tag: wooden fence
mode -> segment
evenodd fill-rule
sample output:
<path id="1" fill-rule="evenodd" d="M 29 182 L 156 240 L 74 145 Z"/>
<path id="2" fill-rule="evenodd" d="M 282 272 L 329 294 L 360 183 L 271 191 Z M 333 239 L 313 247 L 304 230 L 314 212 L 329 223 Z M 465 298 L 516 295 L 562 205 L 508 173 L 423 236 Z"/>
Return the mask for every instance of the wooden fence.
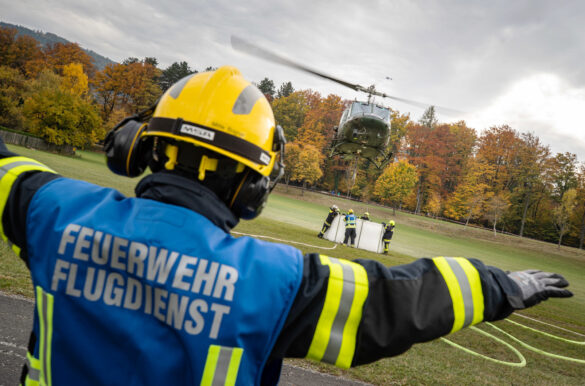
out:
<path id="1" fill-rule="evenodd" d="M 5 143 L 12 144 L 35 149 L 51 152 L 67 155 L 75 155 L 75 148 L 71 145 L 66 144 L 64 145 L 57 145 L 48 143 L 44 140 L 42 138 L 32 137 L 12 132 L 4 131 L 0 130 L 0 135 L 3 139 Z"/>

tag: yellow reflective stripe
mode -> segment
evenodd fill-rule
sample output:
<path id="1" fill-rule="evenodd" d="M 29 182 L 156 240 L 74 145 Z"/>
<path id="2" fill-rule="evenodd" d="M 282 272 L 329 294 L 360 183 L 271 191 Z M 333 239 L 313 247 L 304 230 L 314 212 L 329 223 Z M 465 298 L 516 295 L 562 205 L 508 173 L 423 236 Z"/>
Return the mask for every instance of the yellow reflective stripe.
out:
<path id="1" fill-rule="evenodd" d="M 350 368 L 354 356 L 357 332 L 362 315 L 362 309 L 368 294 L 368 281 L 365 269 L 360 265 L 352 262 L 320 255 L 321 264 L 329 266 L 330 271 L 324 305 L 319 318 L 311 344 L 307 353 L 307 358 L 334 364 L 339 367 Z"/>
<path id="2" fill-rule="evenodd" d="M 29 352 L 27 352 L 26 361 L 27 366 L 28 370 L 27 375 L 25 382 L 25 386 L 38 386 L 40 377 L 40 361 L 36 358 Z"/>
<path id="3" fill-rule="evenodd" d="M 481 279 L 479 273 L 475 267 L 467 259 L 461 258 L 454 258 L 458 262 L 465 272 L 469 282 L 472 295 L 473 303 L 473 316 L 471 325 L 477 324 L 483 321 L 484 313 L 484 300 L 483 291 L 481 283 Z"/>
<path id="4" fill-rule="evenodd" d="M 454 316 L 454 322 L 450 333 L 457 331 L 463 326 L 465 315 L 463 300 L 460 287 L 459 286 L 459 282 L 450 268 L 448 262 L 442 257 L 438 257 L 433 259 L 433 260 L 443 277 L 446 283 L 452 300 Z"/>
<path id="5" fill-rule="evenodd" d="M 0 159 L 0 218 L 1 218 L 13 184 L 14 182 L 21 173 L 34 170 L 45 171 L 54 173 L 54 171 L 42 164 L 32 159 L 24 157 L 10 157 L 8 158 Z M 5 241 L 7 241 L 3 228 L 2 222 L 0 220 L 0 234 Z"/>
<path id="6" fill-rule="evenodd" d="M 11 244 L 11 247 L 15 253 L 19 256 L 20 256 L 20 254 L 21 248 L 20 248 L 17 246 L 13 244 Z"/>
<path id="7" fill-rule="evenodd" d="M 451 298 L 453 306 L 454 320 L 450 334 L 470 325 L 479 323 L 483 320 L 484 304 L 483 294 L 480 277 L 478 272 L 468 260 L 463 258 L 450 258 L 439 257 L 432 259 L 443 277 L 447 285 Z"/>
<path id="8" fill-rule="evenodd" d="M 201 382 L 201 386 L 235 385 L 243 352 L 243 348 L 233 347 L 228 347 L 215 345 L 211 345 L 210 344 Z"/>
<path id="9" fill-rule="evenodd" d="M 47 293 L 39 286 L 36 287 L 37 303 L 37 311 L 39 315 L 40 339 L 39 355 L 40 367 L 40 385 L 47 386 L 51 386 L 51 360 L 52 336 L 53 328 L 52 324 L 53 318 L 53 306 L 54 300 L 53 295 Z"/>

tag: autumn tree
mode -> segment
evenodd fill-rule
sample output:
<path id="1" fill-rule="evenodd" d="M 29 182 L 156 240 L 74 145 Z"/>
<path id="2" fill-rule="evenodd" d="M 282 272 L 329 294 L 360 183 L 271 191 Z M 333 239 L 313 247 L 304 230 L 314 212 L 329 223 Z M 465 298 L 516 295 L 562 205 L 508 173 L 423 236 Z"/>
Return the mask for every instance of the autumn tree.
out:
<path id="1" fill-rule="evenodd" d="M 284 181 L 288 187 L 290 181 L 294 170 L 297 168 L 299 160 L 299 155 L 301 151 L 301 146 L 296 142 L 290 142 L 286 144 L 284 161 L 285 169 L 283 177 Z"/>
<path id="2" fill-rule="evenodd" d="M 485 216 L 488 221 L 492 223 L 493 227 L 494 236 L 497 234 L 496 229 L 498 222 L 501 218 L 504 213 L 508 208 L 510 204 L 509 201 L 508 193 L 503 191 L 496 194 L 492 194 L 487 200 L 485 204 L 486 208 L 485 212 Z"/>
<path id="3" fill-rule="evenodd" d="M 183 78 L 198 71 L 191 69 L 187 62 L 183 61 L 180 62 L 175 62 L 162 71 L 160 76 L 157 82 L 162 92 L 166 91 L 169 88 L 174 84 Z"/>
<path id="4" fill-rule="evenodd" d="M 575 188 L 569 188 L 562 197 L 560 202 L 558 206 L 554 209 L 553 214 L 554 222 L 559 236 L 558 241 L 559 250 L 562 243 L 563 236 L 569 231 L 570 223 L 570 217 L 575 207 L 576 203 L 576 197 L 577 193 Z"/>
<path id="5" fill-rule="evenodd" d="M 65 79 L 49 70 L 45 70 L 39 75 L 38 79 L 31 81 L 30 93 L 23 104 L 23 110 L 30 132 L 41 137 L 50 143 L 58 145 L 68 144 L 79 147 L 84 147 L 92 144 L 104 136 L 100 118 L 92 104 L 81 96 L 88 91 L 81 91 L 81 95 L 76 95 L 80 88 L 75 79 Z"/>
<path id="6" fill-rule="evenodd" d="M 453 141 L 449 140 L 451 133 L 448 125 L 439 125 L 432 129 L 419 124 L 410 125 L 406 137 L 406 145 L 405 147 L 409 162 L 417 168 L 419 179 L 417 184 L 415 213 L 419 213 L 422 207 L 424 207 L 428 198 L 432 192 L 442 192 L 446 173 L 448 155 L 453 153 Z"/>
<path id="7" fill-rule="evenodd" d="M 23 118 L 21 109 L 26 91 L 27 84 L 23 75 L 18 69 L 5 66 L 0 66 L 0 125 L 8 128 L 17 129 L 22 128 Z"/>
<path id="8" fill-rule="evenodd" d="M 400 205 L 404 199 L 412 190 L 416 184 L 417 180 L 417 172 L 416 168 L 405 160 L 401 160 L 387 166 L 381 176 L 376 181 L 374 189 L 374 194 L 384 203 L 392 205 L 395 214 L 396 207 Z"/>
<path id="9" fill-rule="evenodd" d="M 477 142 L 477 136 L 476 132 L 473 128 L 469 128 L 463 120 L 455 123 L 447 125 L 449 132 L 445 137 L 445 147 L 447 151 L 446 156 L 445 168 L 442 174 L 442 193 L 447 194 L 453 192 L 455 188 L 462 180 L 468 169 L 468 165 L 473 155 Z"/>
<path id="10" fill-rule="evenodd" d="M 303 124 L 298 133 L 298 139 L 304 143 L 310 143 L 322 152 L 328 147 L 333 137 L 334 128 L 338 123 L 345 106 L 345 104 L 339 96 L 332 94 L 322 99 L 318 93 L 305 93 L 305 98 L 308 107 Z"/>
<path id="11" fill-rule="evenodd" d="M 465 219 L 465 227 L 469 224 L 470 220 L 480 218 L 484 212 L 484 205 L 491 187 L 485 182 L 490 180 L 493 173 L 493 167 L 484 161 L 473 159 L 470 162 L 469 169 L 462 181 L 456 188 L 454 192 L 450 195 L 445 205 L 444 216 L 458 220 Z"/>
<path id="12" fill-rule="evenodd" d="M 583 245 L 585 237 L 585 165 L 581 165 L 578 172 L 577 177 L 576 200 L 576 212 L 578 220 L 579 234 L 579 249 L 583 249 Z"/>
<path id="13" fill-rule="evenodd" d="M 518 181 L 516 178 L 515 169 L 518 163 L 518 152 L 521 147 L 521 140 L 518 133 L 507 125 L 492 127 L 485 131 L 479 139 L 477 155 L 478 157 L 494 167 L 493 180 L 488 182 L 495 192 L 499 192 L 505 190 L 509 192 L 513 190 L 517 185 Z"/>
<path id="14" fill-rule="evenodd" d="M 55 43 L 50 45 L 44 49 L 46 63 L 47 67 L 55 69 L 61 75 L 64 67 L 71 63 L 78 63 L 82 65 L 84 71 L 90 79 L 93 77 L 96 71 L 93 58 L 86 53 L 77 43 Z"/>
<path id="15" fill-rule="evenodd" d="M 522 133 L 517 154 L 517 162 L 515 167 L 512 172 L 517 183 L 515 188 L 512 192 L 511 200 L 516 203 L 512 209 L 520 218 L 520 227 L 518 233 L 520 237 L 523 237 L 528 214 L 528 209 L 534 200 L 534 196 L 539 189 L 542 182 L 542 176 L 546 171 L 546 167 L 549 156 L 549 148 L 541 144 L 538 137 L 530 133 Z"/>
<path id="16" fill-rule="evenodd" d="M 275 121 L 282 126 L 287 140 L 291 142 L 296 140 L 297 135 L 299 128 L 303 125 L 306 113 L 309 107 L 306 100 L 305 93 L 298 91 L 289 95 L 278 98 L 273 101 L 272 108 L 274 113 Z"/>
<path id="17" fill-rule="evenodd" d="M 323 174 L 320 168 L 321 155 L 318 149 L 309 144 L 299 144 L 299 150 L 296 164 L 291 171 L 290 179 L 294 181 L 302 182 L 303 188 L 306 188 L 307 184 L 314 184 Z"/>
<path id="18" fill-rule="evenodd" d="M 131 115 L 152 105 L 160 96 L 162 92 L 156 81 L 160 74 L 160 70 L 143 61 L 139 61 L 134 58 L 130 58 L 125 61 L 125 64 L 111 64 L 107 66 L 101 71 L 97 73 L 93 82 L 95 90 L 95 95 L 102 119 L 110 127 L 118 122 L 111 117 Z"/>
<path id="19" fill-rule="evenodd" d="M 550 176 L 552 179 L 554 197 L 559 203 L 567 191 L 577 187 L 577 158 L 575 154 L 567 152 L 565 153 L 557 153 L 555 157 L 550 160 Z"/>
<path id="20" fill-rule="evenodd" d="M 30 75 L 30 69 L 39 67 L 38 64 L 43 62 L 43 53 L 39 43 L 34 38 L 25 35 L 17 36 L 17 30 L 14 28 L 8 28 L 0 27 L 0 65 L 7 66 L 16 69 L 23 75 Z M 35 76 L 39 71 L 34 71 Z M 34 67 L 31 63 L 35 63 Z"/>

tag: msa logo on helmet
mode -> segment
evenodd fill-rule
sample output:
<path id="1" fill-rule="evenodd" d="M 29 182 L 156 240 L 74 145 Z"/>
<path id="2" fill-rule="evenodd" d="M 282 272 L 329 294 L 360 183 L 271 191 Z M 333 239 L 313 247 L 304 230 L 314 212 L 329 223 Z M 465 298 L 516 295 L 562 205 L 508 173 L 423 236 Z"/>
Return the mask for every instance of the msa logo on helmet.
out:
<path id="1" fill-rule="evenodd" d="M 264 153 L 261 153 L 260 156 L 260 161 L 264 164 L 268 165 L 270 163 L 271 157 Z"/>
<path id="2" fill-rule="evenodd" d="M 216 134 L 212 131 L 204 129 L 184 123 L 183 123 L 181 127 L 180 132 L 188 135 L 197 137 L 205 139 L 209 141 L 213 141 Z"/>

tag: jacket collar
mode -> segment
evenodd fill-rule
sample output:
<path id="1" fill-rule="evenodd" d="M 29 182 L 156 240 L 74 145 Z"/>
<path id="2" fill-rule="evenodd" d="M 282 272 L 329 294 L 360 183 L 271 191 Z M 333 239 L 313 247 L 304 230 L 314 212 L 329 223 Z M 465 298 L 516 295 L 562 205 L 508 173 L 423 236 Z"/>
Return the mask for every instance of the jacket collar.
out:
<path id="1" fill-rule="evenodd" d="M 150 199 L 162 202 L 187 208 L 204 216 L 220 228 L 229 233 L 231 229 L 237 225 L 239 220 L 224 203 L 218 198 L 216 194 L 201 184 L 197 181 L 193 180 L 163 171 L 151 174 L 142 179 L 137 185 L 135 189 L 136 196 L 142 198 Z"/>

